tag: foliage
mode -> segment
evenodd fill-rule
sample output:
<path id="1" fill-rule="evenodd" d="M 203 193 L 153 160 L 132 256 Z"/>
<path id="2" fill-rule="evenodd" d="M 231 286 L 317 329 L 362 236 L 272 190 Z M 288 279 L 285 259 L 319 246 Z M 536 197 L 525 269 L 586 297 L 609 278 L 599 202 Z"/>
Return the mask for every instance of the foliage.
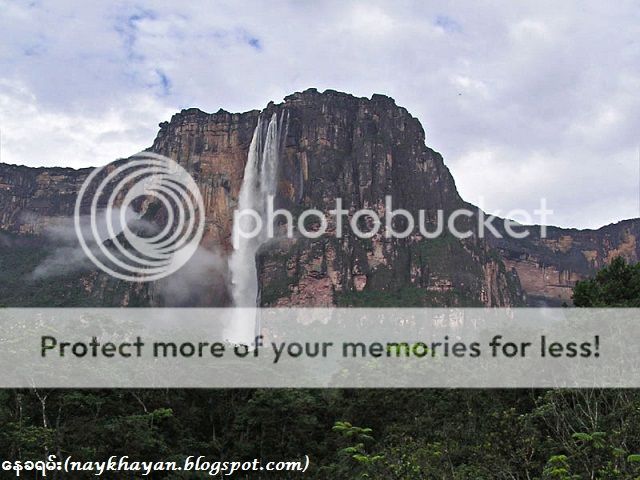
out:
<path id="1" fill-rule="evenodd" d="M 377 465 L 384 459 L 384 455 L 368 453 L 366 445 L 371 445 L 374 441 L 372 434 L 373 430 L 367 427 L 357 427 L 348 422 L 342 421 L 336 421 L 332 429 L 336 433 L 340 435 L 345 446 L 339 450 L 339 459 L 336 464 L 332 465 L 326 469 L 332 473 L 332 477 L 348 474 L 352 478 L 371 478 L 376 471 Z"/>
<path id="2" fill-rule="evenodd" d="M 594 278 L 577 282 L 573 294 L 574 304 L 578 307 L 640 307 L 640 263 L 631 265 L 626 263 L 622 257 L 617 257 L 610 264 L 599 271 Z"/>

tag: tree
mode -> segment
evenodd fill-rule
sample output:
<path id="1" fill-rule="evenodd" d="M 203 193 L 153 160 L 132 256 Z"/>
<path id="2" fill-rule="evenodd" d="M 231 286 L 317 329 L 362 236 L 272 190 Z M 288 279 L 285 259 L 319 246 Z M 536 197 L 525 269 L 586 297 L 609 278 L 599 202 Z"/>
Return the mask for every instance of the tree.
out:
<path id="1" fill-rule="evenodd" d="M 640 447 L 638 440 L 640 434 L 638 428 L 640 397 L 637 392 L 589 389 L 567 391 L 557 390 L 546 391 L 539 399 L 537 407 L 529 417 L 540 420 L 547 426 L 552 440 L 547 447 L 552 453 L 543 471 L 543 479 L 567 480 L 577 478 L 620 479 L 637 478 L 640 455 L 632 454 Z M 575 307 L 640 307 L 640 264 L 630 265 L 621 257 L 617 257 L 592 278 L 577 282 L 573 296 Z"/>
<path id="2" fill-rule="evenodd" d="M 332 429 L 336 433 L 340 435 L 342 439 L 342 443 L 347 445 L 342 447 L 338 453 L 340 460 L 326 469 L 333 478 L 375 478 L 378 466 L 384 459 L 383 455 L 369 453 L 367 445 L 373 444 L 375 440 L 372 434 L 372 429 L 367 427 L 359 427 L 345 421 L 336 421 Z"/>
<path id="3" fill-rule="evenodd" d="M 610 264 L 599 271 L 594 278 L 577 282 L 573 294 L 574 303 L 576 307 L 640 307 L 640 262 L 630 266 L 622 257 L 617 257 Z"/>

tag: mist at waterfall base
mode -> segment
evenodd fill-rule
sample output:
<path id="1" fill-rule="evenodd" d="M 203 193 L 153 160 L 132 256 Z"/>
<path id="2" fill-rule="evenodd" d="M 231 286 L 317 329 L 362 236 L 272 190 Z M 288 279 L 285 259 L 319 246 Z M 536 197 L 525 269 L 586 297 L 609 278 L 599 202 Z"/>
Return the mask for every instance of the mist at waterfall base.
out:
<path id="1" fill-rule="evenodd" d="M 266 126 L 261 116 L 259 117 L 251 142 L 238 201 L 238 210 L 252 210 L 258 213 L 264 222 L 266 215 L 267 197 L 275 195 L 277 187 L 278 161 L 280 150 L 280 141 L 284 111 L 279 118 L 275 112 Z M 258 278 L 256 264 L 256 255 L 261 246 L 268 240 L 266 232 L 262 234 L 248 238 L 241 237 L 229 260 L 229 270 L 231 278 L 231 289 L 233 304 L 236 308 L 233 320 L 225 333 L 225 339 L 236 343 L 250 344 L 254 340 L 257 328 L 256 309 L 258 302 Z M 234 235 L 238 228 L 245 232 L 253 230 L 255 219 L 239 214 L 234 221 Z"/>

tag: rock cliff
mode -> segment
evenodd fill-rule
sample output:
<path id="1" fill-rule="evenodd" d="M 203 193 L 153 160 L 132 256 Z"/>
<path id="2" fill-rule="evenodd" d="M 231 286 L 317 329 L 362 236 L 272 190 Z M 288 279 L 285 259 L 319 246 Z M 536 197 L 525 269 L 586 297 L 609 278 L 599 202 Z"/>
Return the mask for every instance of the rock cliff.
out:
<path id="1" fill-rule="evenodd" d="M 636 242 L 640 234 L 640 220 L 632 219 L 609 225 L 596 230 L 582 230 L 551 227 L 547 228 L 546 237 L 541 239 L 539 228 L 531 228 L 532 235 L 526 239 L 516 240 L 505 237 L 501 239 L 489 239 L 489 243 L 497 249 L 507 268 L 515 270 L 528 297 L 528 305 L 549 305 L 558 306 L 571 302 L 572 289 L 576 281 L 590 276 L 617 256 L 621 256 L 630 262 L 638 262 L 640 253 L 640 245 Z"/>
<path id="2" fill-rule="evenodd" d="M 311 208 L 327 212 L 335 207 L 335 199 L 340 197 L 346 210 L 371 209 L 383 215 L 385 196 L 391 195 L 394 209 L 406 209 L 418 219 L 418 211 L 425 210 L 429 225 L 435 224 L 438 209 L 447 212 L 468 206 L 457 193 L 455 183 L 441 156 L 426 146 L 424 130 L 418 121 L 390 98 L 378 94 L 367 100 L 338 92 L 309 90 L 286 97 L 282 104 L 270 103 L 264 110 L 235 114 L 221 110 L 211 115 L 196 109 L 184 110 L 162 124 L 150 150 L 173 158 L 190 172 L 200 188 L 205 202 L 206 228 L 202 247 L 227 256 L 231 250 L 232 223 L 251 139 L 260 114 L 267 118 L 276 113 L 285 119 L 276 205 L 295 213 Z M 402 239 L 385 238 L 382 234 L 364 240 L 347 233 L 341 239 L 329 234 L 314 240 L 297 237 L 269 242 L 260 252 L 257 259 L 261 304 L 267 306 L 309 306 L 354 305 L 410 306 L 429 305 L 499 306 L 569 301 L 571 285 L 618 255 L 638 261 L 638 221 L 632 220 L 593 231 L 550 228 L 546 240 L 536 233 L 526 240 L 480 239 L 475 236 L 461 241 L 448 234 L 430 241 L 418 234 Z M 91 170 L 28 168 L 0 164 L 0 232 L 4 232 L 5 246 L 0 242 L 0 264 L 8 276 L 12 248 L 42 249 L 33 265 L 45 258 L 52 241 L 46 232 L 66 223 L 72 214 L 77 192 Z M 90 297 L 98 304 L 171 304 L 156 286 L 118 283 L 88 268 L 67 275 L 68 289 L 80 288 L 76 300 Z M 226 304 L 228 294 L 208 296 L 197 304 Z M 0 288 L 0 304 L 20 302 Z M 474 222 L 469 218 L 468 227 L 474 231 Z"/>

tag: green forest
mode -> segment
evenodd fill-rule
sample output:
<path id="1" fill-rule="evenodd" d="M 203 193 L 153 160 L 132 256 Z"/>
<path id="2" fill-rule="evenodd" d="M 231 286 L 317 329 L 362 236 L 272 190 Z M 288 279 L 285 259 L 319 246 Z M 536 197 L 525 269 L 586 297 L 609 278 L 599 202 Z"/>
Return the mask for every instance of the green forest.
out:
<path id="1" fill-rule="evenodd" d="M 640 479 L 640 392 L 633 390 L 393 390 L 387 389 L 343 390 L 248 389 L 228 390 L 0 390 L 0 453 L 3 459 L 39 460 L 51 454 L 95 461 L 119 454 L 146 461 L 181 461 L 194 454 L 214 459 L 297 459 L 308 454 L 312 462 L 307 472 L 266 476 L 238 474 L 234 478 L 395 479 L 401 480 L 426 479 L 523 479 Z M 618 258 L 591 279 L 578 282 L 574 290 L 575 307 L 638 307 L 640 303 L 640 265 L 630 265 Z M 172 473 L 160 478 L 185 479 L 210 477 L 204 473 Z M 95 478 L 89 472 L 72 478 Z"/>

